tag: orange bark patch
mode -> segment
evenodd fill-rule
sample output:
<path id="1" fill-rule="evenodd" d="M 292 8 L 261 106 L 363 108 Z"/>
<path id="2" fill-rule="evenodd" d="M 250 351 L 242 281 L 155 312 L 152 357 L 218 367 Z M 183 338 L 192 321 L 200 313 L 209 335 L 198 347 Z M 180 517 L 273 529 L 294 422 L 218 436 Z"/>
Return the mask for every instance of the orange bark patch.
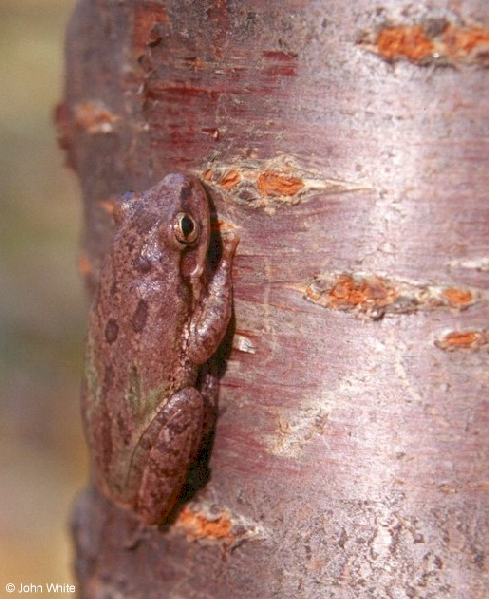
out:
<path id="1" fill-rule="evenodd" d="M 347 275 L 340 275 L 338 280 L 329 293 L 329 299 L 332 304 L 337 304 L 355 306 L 360 306 L 366 304 L 376 304 L 384 306 L 394 301 L 396 297 L 394 289 L 388 286 L 381 278 L 365 279 L 358 281 Z"/>
<path id="2" fill-rule="evenodd" d="M 232 532 L 232 523 L 228 516 L 223 512 L 218 518 L 210 520 L 203 511 L 195 512 L 191 511 L 188 507 L 184 507 L 179 515 L 176 524 L 184 529 L 189 540 L 194 541 L 202 539 L 219 540 L 227 540 L 229 541 L 234 539 Z"/>
<path id="3" fill-rule="evenodd" d="M 445 53 L 448 57 L 455 58 L 464 58 L 481 49 L 487 49 L 489 52 L 489 31 L 480 27 L 474 27 L 466 29 L 449 26 L 444 33 L 442 40 L 445 47 Z"/>
<path id="4" fill-rule="evenodd" d="M 83 252 L 78 257 L 77 264 L 78 272 L 84 277 L 91 275 L 93 268 L 92 264 L 89 258 L 87 253 Z"/>
<path id="5" fill-rule="evenodd" d="M 449 287 L 433 284 L 424 284 L 412 281 L 390 280 L 377 276 L 369 276 L 344 273 L 340 274 L 319 275 L 302 288 L 306 298 L 327 308 L 340 310 L 377 319 L 389 314 L 410 314 L 420 311 L 426 311 L 451 308 L 461 311 L 466 309 L 478 301 L 478 292 L 474 290 Z"/>
<path id="6" fill-rule="evenodd" d="M 242 179 L 241 173 L 236 169 L 231 169 L 224 173 L 218 184 L 222 187 L 226 189 L 230 189 L 238 184 Z"/>
<path id="7" fill-rule="evenodd" d="M 107 109 L 99 102 L 88 101 L 77 104 L 75 108 L 75 124 L 77 129 L 83 131 L 90 133 L 112 133 L 114 129 L 114 124 L 119 118 Z"/>
<path id="8" fill-rule="evenodd" d="M 391 26 L 381 29 L 377 34 L 373 43 L 376 51 L 381 57 L 390 60 L 403 57 L 416 62 L 428 59 L 443 59 L 469 62 L 487 62 L 489 53 L 489 30 L 480 26 L 456 26 L 441 19 L 441 23 L 434 27 L 432 21 L 428 21 L 424 24 Z"/>
<path id="9" fill-rule="evenodd" d="M 298 193 L 304 186 L 303 181 L 299 178 L 275 171 L 265 171 L 257 177 L 257 186 L 260 193 L 265 196 L 275 196 L 279 195 L 286 196 L 292 196 Z"/>
<path id="10" fill-rule="evenodd" d="M 458 331 L 449 334 L 442 338 L 435 341 L 436 346 L 447 351 L 451 351 L 461 349 L 476 350 L 489 343 L 489 337 L 484 331 L 464 331 L 458 332 Z"/>
<path id="11" fill-rule="evenodd" d="M 322 174 L 315 170 L 309 171 L 296 164 L 294 157 L 282 155 L 266 160 L 258 160 L 256 154 L 245 160 L 237 157 L 233 162 L 227 164 L 215 162 L 210 164 L 199 173 L 203 181 L 211 186 L 228 201 L 254 208 L 263 208 L 265 212 L 272 214 L 279 207 L 297 205 L 307 201 L 318 189 L 325 192 L 336 191 L 351 187 L 345 182 L 338 182 L 323 178 Z"/>
<path id="12" fill-rule="evenodd" d="M 420 25 L 413 26 L 404 26 L 390 27 L 383 29 L 377 34 L 376 45 L 379 55 L 387 59 L 403 56 L 416 61 L 432 56 L 434 47 L 433 41 L 428 38 L 425 33 L 424 27 Z"/>
<path id="13" fill-rule="evenodd" d="M 308 285 L 305 290 L 306 296 L 313 301 L 319 301 L 321 298 L 321 293 L 317 290 Z"/>
<path id="14" fill-rule="evenodd" d="M 467 332 L 463 333 L 452 333 L 445 338 L 446 345 L 452 346 L 465 347 L 469 346 L 477 340 L 480 336 L 480 334 L 475 332 Z"/>
<path id="15" fill-rule="evenodd" d="M 472 302 L 472 295 L 470 291 L 453 288 L 448 289 L 444 290 L 443 294 L 447 299 L 452 306 L 456 307 Z"/>
<path id="16" fill-rule="evenodd" d="M 112 215 L 114 211 L 114 202 L 110 200 L 103 200 L 98 202 L 98 204 L 107 214 Z"/>

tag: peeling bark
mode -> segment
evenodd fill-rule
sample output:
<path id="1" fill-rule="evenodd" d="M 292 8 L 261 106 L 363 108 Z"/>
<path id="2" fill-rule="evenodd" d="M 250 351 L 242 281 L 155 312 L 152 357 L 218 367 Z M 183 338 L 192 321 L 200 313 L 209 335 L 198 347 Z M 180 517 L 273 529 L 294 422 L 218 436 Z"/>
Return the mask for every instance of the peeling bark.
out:
<path id="1" fill-rule="evenodd" d="M 170 522 L 160 528 L 142 526 L 90 487 L 79 501 L 74 521 L 80 597 L 399 598 L 484 599 L 488 590 L 489 468 L 488 330 L 489 246 L 489 118 L 487 57 L 489 5 L 481 0 L 401 4 L 396 0 L 348 3 L 331 0 L 191 0 L 80 0 L 68 33 L 66 95 L 57 112 L 61 143 L 78 175 L 84 199 L 86 227 L 80 270 L 92 292 L 112 233 L 110 213 L 114 198 L 129 189 L 146 190 L 170 171 L 185 170 L 198 175 L 210 191 L 218 223 L 238 228 L 241 238 L 234 269 L 235 309 L 234 338 L 222 351 L 228 363 L 219 373 L 218 414 L 212 443 L 203 452 L 204 475 L 197 475 Z"/>

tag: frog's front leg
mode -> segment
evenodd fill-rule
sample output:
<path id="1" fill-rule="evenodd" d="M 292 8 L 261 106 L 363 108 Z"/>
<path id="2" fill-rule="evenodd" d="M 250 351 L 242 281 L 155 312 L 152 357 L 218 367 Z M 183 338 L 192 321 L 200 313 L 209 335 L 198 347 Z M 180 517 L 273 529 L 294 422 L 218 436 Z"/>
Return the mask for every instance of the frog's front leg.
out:
<path id="1" fill-rule="evenodd" d="M 195 389 L 188 387 L 174 394 L 164 408 L 158 413 L 141 439 L 133 456 L 134 471 L 139 471 L 141 478 L 138 492 L 134 500 L 133 508 L 146 524 L 157 524 L 162 522 L 175 504 L 187 476 L 190 463 L 197 453 L 201 441 L 204 407 L 202 395 Z M 137 461 L 143 464 L 141 471 L 137 467 Z"/>
<path id="2" fill-rule="evenodd" d="M 188 355 L 194 364 L 203 364 L 213 355 L 224 337 L 232 313 L 232 290 L 231 269 L 236 248 L 239 242 L 239 238 L 235 233 L 224 239 L 223 253 L 220 262 L 204 297 L 201 297 L 190 324 L 188 346 Z"/>

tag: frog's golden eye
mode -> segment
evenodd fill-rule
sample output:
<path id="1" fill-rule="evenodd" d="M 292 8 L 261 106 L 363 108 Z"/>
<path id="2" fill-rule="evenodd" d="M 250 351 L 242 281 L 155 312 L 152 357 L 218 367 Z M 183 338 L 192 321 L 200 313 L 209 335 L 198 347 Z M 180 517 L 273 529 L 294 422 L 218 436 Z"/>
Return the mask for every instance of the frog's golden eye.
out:
<path id="1" fill-rule="evenodd" d="M 180 212 L 175 216 L 172 227 L 175 238 L 181 245 L 191 245 L 198 239 L 199 233 L 199 228 L 198 224 L 188 213 Z"/>

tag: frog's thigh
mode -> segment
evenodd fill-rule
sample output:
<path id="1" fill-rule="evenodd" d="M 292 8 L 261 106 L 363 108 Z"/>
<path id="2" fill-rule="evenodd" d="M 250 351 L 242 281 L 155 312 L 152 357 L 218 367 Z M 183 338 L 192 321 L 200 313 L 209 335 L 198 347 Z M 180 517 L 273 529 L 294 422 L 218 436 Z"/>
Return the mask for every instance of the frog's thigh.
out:
<path id="1" fill-rule="evenodd" d="M 185 388 L 172 396 L 166 406 L 156 417 L 151 426 L 155 431 L 155 438 L 151 448 L 148 453 L 142 476 L 140 488 L 136 501 L 135 509 L 143 520 L 151 525 L 161 522 L 173 506 L 179 494 L 187 476 L 190 461 L 194 458 L 199 446 L 202 430 L 204 407 L 202 395 L 195 388 Z"/>

